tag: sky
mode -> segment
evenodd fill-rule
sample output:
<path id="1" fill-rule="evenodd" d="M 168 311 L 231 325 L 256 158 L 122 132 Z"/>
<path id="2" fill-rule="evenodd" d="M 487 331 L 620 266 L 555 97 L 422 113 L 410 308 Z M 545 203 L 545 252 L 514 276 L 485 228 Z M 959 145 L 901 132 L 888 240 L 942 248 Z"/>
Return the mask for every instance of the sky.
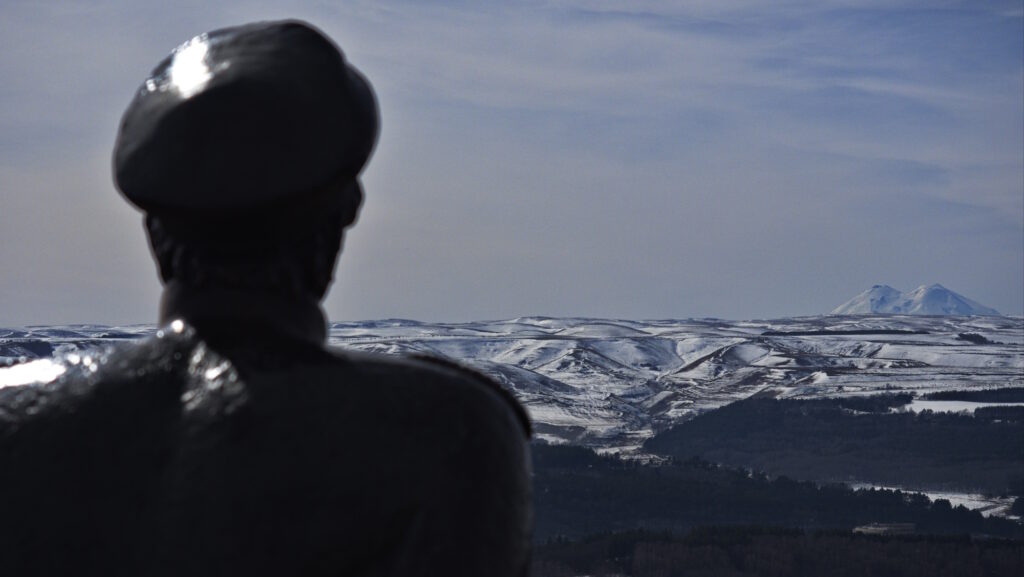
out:
<path id="1" fill-rule="evenodd" d="M 357 226 L 350 230 L 325 310 L 332 320 L 406 318 L 430 321 L 466 321 L 538 315 L 644 319 L 706 317 L 746 319 L 823 314 L 877 283 L 905 290 L 936 282 L 1005 314 L 1024 315 L 1024 1 L 998 2 L 792 0 L 780 2 L 621 0 L 254 2 L 54 1 L 0 0 L 0 325 L 155 323 L 160 289 L 138 213 L 119 197 L 111 179 L 111 154 L 120 116 L 150 70 L 179 43 L 208 30 L 259 20 L 300 17 L 327 32 L 374 85 L 381 109 L 381 139 L 363 178 L 367 196 Z"/>

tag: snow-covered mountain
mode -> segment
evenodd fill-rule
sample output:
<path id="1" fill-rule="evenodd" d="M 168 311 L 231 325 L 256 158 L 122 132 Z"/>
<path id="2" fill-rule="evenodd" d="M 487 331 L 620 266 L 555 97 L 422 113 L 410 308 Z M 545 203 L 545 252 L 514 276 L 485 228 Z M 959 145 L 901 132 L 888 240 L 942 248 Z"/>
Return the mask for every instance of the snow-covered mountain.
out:
<path id="1" fill-rule="evenodd" d="M 1024 386 L 1024 319 L 992 316 L 958 317 L 928 316 L 862 315 L 814 317 L 740 322 L 715 319 L 636 321 L 577 318 L 532 317 L 501 321 L 446 324 L 398 320 L 334 323 L 329 328 L 330 345 L 385 354 L 422 353 L 451 358 L 491 375 L 520 398 L 534 420 L 537 437 L 553 442 L 570 442 L 608 451 L 630 451 L 655 433 L 694 415 L 753 395 L 807 398 L 907 391 L 921 393 L 950 389 Z M 0 329 L 0 364 L 23 361 L 12 368 L 0 369 L 0 387 L 58 378 L 62 357 L 88 355 L 85 351 L 127 342 L 153 333 L 154 327 L 110 327 L 78 325 Z"/>
<path id="2" fill-rule="evenodd" d="M 938 284 L 923 285 L 912 291 L 904 293 L 885 285 L 876 285 L 831 311 L 833 315 L 884 314 L 937 315 L 951 315 L 970 316 L 981 315 L 998 316 L 1000 312 L 984 306 Z"/>

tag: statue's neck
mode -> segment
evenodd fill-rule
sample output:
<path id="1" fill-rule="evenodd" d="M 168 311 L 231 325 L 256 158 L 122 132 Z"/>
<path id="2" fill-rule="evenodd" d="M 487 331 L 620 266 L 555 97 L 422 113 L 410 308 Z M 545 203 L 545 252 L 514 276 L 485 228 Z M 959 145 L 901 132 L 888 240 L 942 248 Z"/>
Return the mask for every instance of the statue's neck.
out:
<path id="1" fill-rule="evenodd" d="M 294 300 L 271 294 L 216 287 L 192 287 L 173 280 L 165 284 L 161 300 L 160 315 L 161 327 L 179 318 L 194 327 L 201 337 L 207 332 L 223 335 L 235 331 L 259 331 L 261 335 L 270 338 L 292 338 L 322 347 L 326 339 L 326 319 L 318 303 L 313 300 Z"/>

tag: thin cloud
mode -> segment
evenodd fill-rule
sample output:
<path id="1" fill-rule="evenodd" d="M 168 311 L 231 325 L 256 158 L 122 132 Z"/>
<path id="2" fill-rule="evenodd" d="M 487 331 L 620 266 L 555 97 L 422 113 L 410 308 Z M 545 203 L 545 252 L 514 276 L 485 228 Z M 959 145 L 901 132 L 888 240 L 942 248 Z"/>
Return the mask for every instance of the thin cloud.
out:
<path id="1" fill-rule="evenodd" d="M 1024 162 L 1020 12 L 1018 3 L 793 1 L 783 3 L 576 0 L 524 2 L 298 2 L 286 7 L 270 2 L 195 3 L 187 9 L 154 3 L 7 3 L 0 24 L 0 193 L 7 209 L 0 213 L 0 267 L 23 272 L 0 283 L 8 308 L 0 322 L 148 321 L 158 288 L 135 213 L 119 201 L 109 181 L 109 152 L 122 109 L 150 67 L 172 47 L 200 31 L 245 21 L 291 16 L 311 20 L 339 41 L 350 60 L 370 76 L 382 104 L 383 138 L 365 177 L 368 199 L 359 224 L 350 234 L 328 310 L 337 318 L 406 317 L 447 320 L 539 314 L 641 317 L 694 316 L 750 317 L 823 312 L 876 281 L 911 286 L 938 280 L 1004 312 L 1023 312 Z M 73 277 L 89 280 L 64 289 Z M 53 304 L 67 290 L 66 305 Z"/>

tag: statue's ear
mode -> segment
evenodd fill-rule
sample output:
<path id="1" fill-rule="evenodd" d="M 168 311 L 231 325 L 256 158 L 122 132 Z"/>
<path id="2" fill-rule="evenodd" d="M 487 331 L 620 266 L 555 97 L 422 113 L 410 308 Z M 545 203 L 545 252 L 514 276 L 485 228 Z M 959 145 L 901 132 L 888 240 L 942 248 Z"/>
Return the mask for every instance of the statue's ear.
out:
<path id="1" fill-rule="evenodd" d="M 344 185 L 344 190 L 340 192 L 342 197 L 341 206 L 341 222 L 342 228 L 346 228 L 352 225 L 357 221 L 359 212 L 363 199 L 363 189 L 358 178 L 350 181 Z"/>
<path id="2" fill-rule="evenodd" d="M 173 276 L 173 260 L 174 250 L 171 239 L 167 236 L 159 219 L 147 213 L 144 217 L 144 226 L 149 242 L 151 253 L 157 265 L 159 276 L 162 282 L 167 283 Z"/>

